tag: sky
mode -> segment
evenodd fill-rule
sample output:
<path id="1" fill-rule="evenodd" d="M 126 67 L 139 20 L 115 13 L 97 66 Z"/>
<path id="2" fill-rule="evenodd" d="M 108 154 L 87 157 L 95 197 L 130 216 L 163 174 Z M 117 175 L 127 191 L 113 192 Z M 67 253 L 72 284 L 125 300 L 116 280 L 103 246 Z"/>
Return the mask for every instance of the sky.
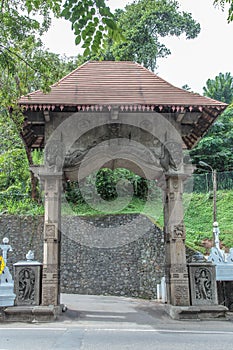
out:
<path id="1" fill-rule="evenodd" d="M 232 47 L 233 29 L 233 23 L 227 24 L 227 14 L 218 9 L 213 6 L 213 0 L 177 0 L 180 4 L 180 9 L 191 13 L 193 17 L 201 26 L 201 32 L 196 39 L 186 40 L 184 35 L 178 38 L 174 37 L 167 37 L 160 40 L 171 50 L 171 54 L 166 58 L 158 59 L 158 66 L 155 73 L 172 84 L 179 87 L 188 84 L 192 91 L 202 94 L 204 85 L 209 78 L 214 79 L 220 72 L 224 73 L 229 72 L 233 75 L 233 51 Z M 43 38 L 44 44 L 50 51 L 68 56 L 74 56 L 80 53 L 80 47 L 75 46 L 74 41 L 74 36 L 71 30 L 71 24 L 64 20 L 53 20 L 51 29 Z M 112 10 L 116 8 L 123 8 L 128 3 L 133 2 L 128 0 L 109 0 L 108 2 Z"/>

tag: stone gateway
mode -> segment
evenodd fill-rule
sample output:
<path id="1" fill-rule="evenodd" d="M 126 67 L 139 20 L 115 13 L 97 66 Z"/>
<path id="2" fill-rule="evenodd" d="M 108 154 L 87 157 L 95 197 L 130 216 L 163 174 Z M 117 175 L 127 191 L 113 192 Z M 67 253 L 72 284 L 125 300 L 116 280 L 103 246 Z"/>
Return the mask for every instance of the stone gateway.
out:
<path id="1" fill-rule="evenodd" d="M 21 98 L 18 103 L 25 111 L 25 141 L 30 149 L 45 147 L 45 162 L 43 166 L 31 168 L 43 185 L 45 201 L 43 269 L 42 284 L 42 305 L 59 305 L 61 280 L 60 268 L 61 262 L 61 205 L 62 183 L 66 181 L 80 181 L 92 172 L 105 167 L 112 169 L 126 168 L 147 179 L 154 180 L 163 191 L 165 259 L 165 271 L 168 296 L 168 303 L 174 306 L 190 306 L 189 277 L 186 260 L 185 245 L 185 229 L 183 221 L 183 203 L 182 198 L 184 182 L 192 173 L 192 165 L 184 161 L 183 150 L 192 148 L 201 138 L 217 117 L 228 105 L 178 88 L 173 86 L 136 63 L 130 62 L 93 61 L 85 64 L 78 68 L 52 87 L 48 94 L 38 91 Z"/>

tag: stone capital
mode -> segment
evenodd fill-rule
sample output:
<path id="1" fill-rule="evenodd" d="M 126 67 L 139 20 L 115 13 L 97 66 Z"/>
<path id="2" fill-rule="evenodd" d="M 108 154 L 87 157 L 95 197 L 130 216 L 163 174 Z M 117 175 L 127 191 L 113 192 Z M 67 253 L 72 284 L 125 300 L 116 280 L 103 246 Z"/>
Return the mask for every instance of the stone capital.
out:
<path id="1" fill-rule="evenodd" d="M 63 172 L 61 171 L 55 171 L 43 165 L 41 166 L 32 166 L 30 167 L 30 171 L 32 171 L 36 177 L 43 181 L 46 179 L 53 179 L 51 178 L 58 179 L 62 179 L 63 175 Z"/>
<path id="2" fill-rule="evenodd" d="M 182 172 L 176 171 L 178 172 L 173 171 L 171 172 L 167 172 L 163 175 L 165 175 L 165 179 L 168 180 L 172 180 L 177 179 L 181 181 L 183 181 L 187 179 L 189 176 L 190 178 L 190 174 L 184 173 L 186 172 Z"/>

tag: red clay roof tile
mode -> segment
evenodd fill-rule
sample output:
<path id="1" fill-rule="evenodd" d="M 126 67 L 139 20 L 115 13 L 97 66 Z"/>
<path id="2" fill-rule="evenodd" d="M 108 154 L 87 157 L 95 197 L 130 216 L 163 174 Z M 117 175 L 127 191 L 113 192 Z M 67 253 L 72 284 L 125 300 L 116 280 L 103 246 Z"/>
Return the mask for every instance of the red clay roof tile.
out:
<path id="1" fill-rule="evenodd" d="M 56 83 L 51 87 L 51 91 L 46 94 L 41 91 L 36 91 L 20 98 L 19 105 L 62 105 L 66 106 L 81 105 L 127 105 L 132 104 L 136 105 L 189 106 L 202 106 L 223 107 L 227 104 L 183 90 L 172 85 L 155 74 L 146 69 L 137 63 L 125 61 L 90 61 L 79 67 Z"/>

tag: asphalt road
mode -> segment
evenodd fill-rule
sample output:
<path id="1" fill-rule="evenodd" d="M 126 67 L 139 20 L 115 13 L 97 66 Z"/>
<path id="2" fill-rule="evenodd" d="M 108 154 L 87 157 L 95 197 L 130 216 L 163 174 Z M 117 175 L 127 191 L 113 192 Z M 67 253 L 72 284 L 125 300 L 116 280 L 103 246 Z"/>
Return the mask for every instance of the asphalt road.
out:
<path id="1" fill-rule="evenodd" d="M 0 350 L 69 350 L 74 349 L 79 350 L 140 350 L 144 349 L 169 350 L 218 350 L 227 348 L 231 349 L 233 341 L 233 321 L 176 321 L 169 318 L 164 311 L 162 305 L 155 302 L 124 298 L 71 295 L 63 295 L 63 302 L 68 305 L 68 310 L 62 316 L 58 322 L 39 324 L 10 323 L 0 325 Z"/>

